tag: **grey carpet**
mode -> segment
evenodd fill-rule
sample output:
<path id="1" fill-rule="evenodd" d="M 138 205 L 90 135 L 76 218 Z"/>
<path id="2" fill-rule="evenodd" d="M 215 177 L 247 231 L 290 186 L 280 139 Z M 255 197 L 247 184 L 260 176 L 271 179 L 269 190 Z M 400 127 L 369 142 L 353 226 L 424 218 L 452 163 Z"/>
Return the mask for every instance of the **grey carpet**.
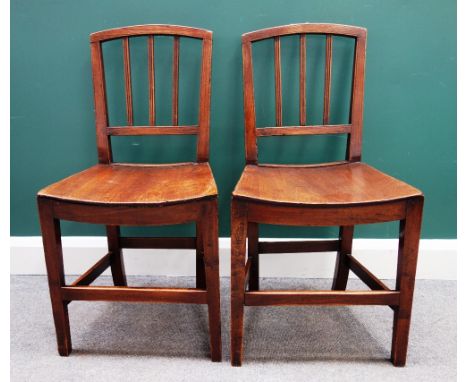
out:
<path id="1" fill-rule="evenodd" d="M 240 368 L 231 368 L 229 361 L 229 279 L 222 279 L 223 363 L 212 363 L 209 359 L 209 351 L 206 306 L 189 305 L 73 302 L 69 308 L 72 334 L 73 352 L 69 357 L 58 357 L 46 279 L 42 276 L 11 276 L 11 381 L 18 381 L 232 381 L 355 381 L 452 381 L 456 380 L 456 282 L 417 280 L 408 360 L 406 368 L 394 368 L 389 361 L 391 341 L 392 311 L 387 307 L 276 307 L 246 308 L 244 365 Z M 329 289 L 331 280 L 283 279 L 261 279 L 261 288 Z M 166 278 L 134 277 L 129 279 L 130 285 L 186 286 L 194 283 L 192 278 Z M 359 281 L 351 280 L 349 287 L 353 289 L 364 289 Z M 109 277 L 102 277 L 97 284 L 111 285 Z"/>

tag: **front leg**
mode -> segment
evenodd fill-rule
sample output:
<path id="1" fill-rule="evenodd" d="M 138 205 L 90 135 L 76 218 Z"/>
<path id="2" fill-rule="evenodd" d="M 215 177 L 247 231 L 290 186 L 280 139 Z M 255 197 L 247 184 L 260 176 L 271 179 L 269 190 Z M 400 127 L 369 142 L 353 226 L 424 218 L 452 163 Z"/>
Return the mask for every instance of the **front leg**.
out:
<path id="1" fill-rule="evenodd" d="M 242 362 L 243 348 L 243 327 L 244 305 L 245 269 L 246 246 L 247 230 L 246 205 L 233 199 L 231 209 L 231 364 L 234 366 L 241 366 Z"/>
<path id="2" fill-rule="evenodd" d="M 400 234 L 398 256 L 396 287 L 395 289 L 400 292 L 400 305 L 395 309 L 394 316 L 393 335 L 391 356 L 394 366 L 404 366 L 406 362 L 413 297 L 415 281 L 422 216 L 423 197 L 412 199 L 407 202 L 407 214 L 406 219 L 400 222 Z"/>
<path id="3" fill-rule="evenodd" d="M 60 225 L 60 221 L 54 218 L 51 205 L 49 201 L 39 198 L 38 203 L 39 213 L 48 279 L 52 308 L 56 332 L 58 351 L 61 356 L 68 356 L 72 349 L 70 329 L 67 302 L 63 300 L 61 289 L 65 284 L 64 269 Z"/>

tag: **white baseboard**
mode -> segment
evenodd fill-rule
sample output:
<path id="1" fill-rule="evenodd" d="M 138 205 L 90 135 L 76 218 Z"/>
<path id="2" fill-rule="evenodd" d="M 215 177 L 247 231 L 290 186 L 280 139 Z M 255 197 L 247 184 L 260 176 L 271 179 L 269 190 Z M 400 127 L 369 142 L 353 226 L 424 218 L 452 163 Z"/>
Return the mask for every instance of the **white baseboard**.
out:
<path id="1" fill-rule="evenodd" d="M 124 249 L 124 256 L 127 275 L 193 276 L 195 271 L 195 258 L 193 250 L 163 250 L 141 249 Z M 296 254 L 261 254 L 260 277 L 332 278 L 333 274 L 335 255 L 331 253 L 300 253 Z M 417 278 L 427 279 L 457 280 L 457 240 L 438 240 L 422 239 L 420 245 Z M 355 239 L 353 243 L 353 255 L 381 279 L 395 279 L 398 239 Z M 80 274 L 106 253 L 106 237 L 63 237 L 63 243 L 65 270 L 66 274 Z M 45 267 L 41 237 L 10 237 L 10 274 L 45 274 Z M 230 264 L 229 238 L 220 238 L 220 276 L 229 276 Z M 267 239 L 270 241 L 286 239 Z M 105 274 L 110 274 L 108 269 Z"/>

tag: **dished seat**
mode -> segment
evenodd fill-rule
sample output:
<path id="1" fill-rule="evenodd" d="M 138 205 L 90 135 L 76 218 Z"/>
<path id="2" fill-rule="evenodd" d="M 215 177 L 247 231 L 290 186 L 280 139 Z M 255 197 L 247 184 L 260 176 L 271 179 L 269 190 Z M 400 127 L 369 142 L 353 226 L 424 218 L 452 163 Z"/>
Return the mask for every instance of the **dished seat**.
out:
<path id="1" fill-rule="evenodd" d="M 40 196 L 65 201 L 98 204 L 126 205 L 131 204 L 167 204 L 198 200 L 217 196 L 217 189 L 209 163 L 183 163 L 181 164 L 156 165 L 130 164 L 99 164 L 62 180 L 43 189 L 37 194 Z"/>
<path id="2" fill-rule="evenodd" d="M 421 191 L 407 184 L 381 172 L 370 166 L 360 162 L 346 163 L 312 166 L 247 165 L 233 193 L 233 197 L 281 204 L 306 205 L 344 205 L 374 203 L 399 200 L 415 196 L 422 195 Z"/>

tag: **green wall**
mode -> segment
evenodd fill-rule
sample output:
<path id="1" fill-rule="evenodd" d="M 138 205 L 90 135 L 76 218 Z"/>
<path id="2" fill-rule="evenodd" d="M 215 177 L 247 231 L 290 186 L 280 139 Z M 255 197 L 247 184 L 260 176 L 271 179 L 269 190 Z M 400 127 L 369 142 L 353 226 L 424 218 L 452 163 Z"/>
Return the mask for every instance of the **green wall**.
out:
<path id="1" fill-rule="evenodd" d="M 40 234 L 34 194 L 42 187 L 96 163 L 95 136 L 88 36 L 91 32 L 119 26 L 150 23 L 167 23 L 207 28 L 214 32 L 212 105 L 211 162 L 220 193 L 220 235 L 229 235 L 229 210 L 230 194 L 242 170 L 244 162 L 241 55 L 240 36 L 245 32 L 277 25 L 300 22 L 328 22 L 364 26 L 368 30 L 363 159 L 368 163 L 423 190 L 426 197 L 423 231 L 424 238 L 455 238 L 456 232 L 456 2 L 436 0 L 355 0 L 193 1 L 187 0 L 159 1 L 87 0 L 39 1 L 11 0 L 11 234 L 23 236 Z M 287 163 L 342 159 L 344 142 L 341 137 L 289 137 L 285 139 L 270 138 L 261 142 L 261 160 Z M 146 138 L 119 138 L 115 143 L 118 160 L 163 162 L 191 159 L 194 154 L 193 137 Z M 259 108 L 259 116 L 267 122 L 271 116 L 272 76 L 271 67 L 264 61 L 264 70 L 255 73 L 265 96 L 257 94 L 266 106 Z M 338 230 L 329 228 L 310 228 L 262 227 L 262 234 L 268 236 L 331 236 Z M 343 59 L 349 50 L 345 42 L 337 41 L 334 68 L 344 69 L 342 77 L 334 78 L 334 95 L 347 93 L 349 76 Z M 284 74 L 284 91 L 291 96 L 291 108 L 285 111 L 285 118 L 293 120 L 297 115 L 297 69 L 292 68 Z M 132 47 L 134 85 L 137 89 L 146 79 L 142 42 L 137 41 Z M 358 227 L 358 237 L 396 237 L 397 223 L 379 225 Z M 67 235 L 103 235 L 103 227 L 64 222 L 63 233 Z M 130 229 L 131 234 L 191 234 L 194 226 Z M 121 73 L 118 65 L 108 70 L 116 85 L 109 95 L 113 105 L 112 116 L 116 122 L 123 114 L 118 102 L 120 87 L 117 73 Z M 188 121 L 197 119 L 189 105 L 194 93 L 181 93 L 182 115 Z M 146 100 L 143 95 L 135 98 L 137 119 L 146 114 Z M 283 56 L 286 64 L 297 48 L 293 40 L 285 42 Z M 163 74 L 159 74 L 161 85 L 157 98 L 161 102 L 170 83 Z M 187 60 L 197 45 L 188 41 L 181 46 Z M 333 117 L 339 119 L 347 110 L 332 103 Z M 320 104 L 310 104 L 308 110 L 313 120 L 321 108 Z M 316 55 L 309 63 L 319 69 L 324 61 Z M 169 49 L 169 41 L 162 39 L 155 49 Z M 319 52 L 322 41 L 310 39 L 309 43 Z M 189 73 L 181 82 L 194 85 L 193 76 Z M 168 106 L 161 106 L 161 119 L 167 118 Z M 116 48 L 109 45 L 108 56 L 118 55 Z M 258 47 L 266 53 L 271 46 Z M 163 68 L 168 62 L 156 61 Z M 256 61 L 262 65 L 262 53 Z M 317 89 L 322 85 L 317 78 Z"/>

